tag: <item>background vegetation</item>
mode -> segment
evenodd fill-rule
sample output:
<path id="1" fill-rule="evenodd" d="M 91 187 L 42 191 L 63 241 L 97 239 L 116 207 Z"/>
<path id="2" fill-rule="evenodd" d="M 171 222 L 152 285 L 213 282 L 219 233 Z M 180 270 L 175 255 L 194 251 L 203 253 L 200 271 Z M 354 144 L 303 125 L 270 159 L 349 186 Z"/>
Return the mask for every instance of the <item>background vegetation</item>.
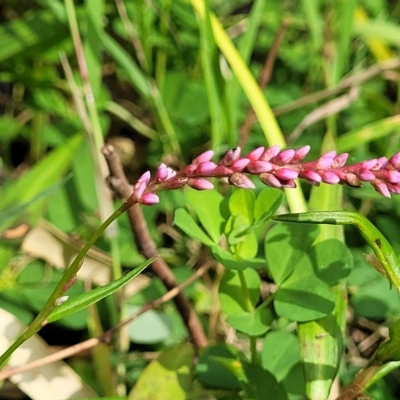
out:
<path id="1" fill-rule="evenodd" d="M 0 348 L 4 351 L 23 324 L 29 324 L 43 306 L 74 254 L 121 202 L 106 186 L 107 167 L 100 150 L 105 142 L 111 143 L 119 154 L 129 181 L 133 183 L 146 170 L 154 171 L 161 161 L 179 169 L 208 148 L 218 156 L 239 145 L 247 152 L 257 147 L 278 144 L 295 148 L 307 144 L 312 145 L 310 160 L 331 149 L 350 153 L 350 162 L 391 155 L 400 150 L 399 88 L 400 2 L 384 0 L 313 1 L 173 0 L 69 0 L 3 1 L 0 7 L 0 303 Z M 173 398 L 214 399 L 262 398 L 287 399 L 326 399 L 333 380 L 333 399 L 341 386 L 350 382 L 358 369 L 365 366 L 400 311 L 399 295 L 389 288 L 387 281 L 366 262 L 362 254 L 370 252 L 355 228 L 323 230 L 324 237 L 346 242 L 345 254 L 353 268 L 346 279 L 331 285 L 339 294 L 348 293 L 350 303 L 342 310 L 344 339 L 341 351 L 313 363 L 341 368 L 316 389 L 303 374 L 298 338 L 303 345 L 313 328 L 270 307 L 273 319 L 269 333 L 242 332 L 237 321 L 226 321 L 230 300 L 241 297 L 223 287 L 230 282 L 221 265 L 209 270 L 211 255 L 179 218 L 173 225 L 175 210 L 189 206 L 191 216 L 210 214 L 220 198 L 213 192 L 199 196 L 181 190 L 162 193 L 159 205 L 144 208 L 147 225 L 158 251 L 180 283 L 204 266 L 203 274 L 184 290 L 200 321 L 211 345 L 200 352 L 200 360 L 192 370 L 193 347 L 187 343 L 190 336 L 174 302 L 164 302 L 113 336 L 109 343 L 70 357 L 65 365 L 60 361 L 28 379 L 9 378 L 31 399 L 58 398 L 60 387 L 69 387 L 78 399 L 99 397 L 153 399 L 172 393 Z M 40 335 L 46 340 L 27 347 L 36 350 L 31 359 L 41 358 L 56 346 L 68 346 L 99 335 L 149 301 L 164 295 L 167 291 L 154 271 L 145 273 L 127 285 L 124 296 L 111 296 L 94 306 L 42 328 Z M 122 273 L 143 263 L 146 259 L 137 247 L 126 215 L 122 215 L 90 251 L 77 281 L 67 293 L 71 297 L 120 277 Z M 310 209 L 328 210 L 344 208 L 368 217 L 386 236 L 397 253 L 400 249 L 400 198 L 385 199 L 367 185 L 362 189 L 317 187 L 310 196 L 310 185 L 302 186 Z M 393 372 L 369 388 L 366 395 L 374 399 L 395 399 L 400 395 L 399 374 L 393 366 Z M 234 361 L 250 353 L 260 348 L 262 370 L 235 371 Z M 286 192 L 281 210 L 305 211 L 305 203 L 301 191 Z M 277 289 L 269 268 L 258 265 L 262 298 Z M 262 196 L 260 184 L 256 190 L 260 205 L 272 210 L 281 200 L 278 189 Z M 257 229 L 258 244 L 263 242 L 273 223 L 264 220 Z M 0 397 L 6 399 L 17 389 L 5 382 Z M 57 376 L 65 376 L 56 389 L 49 384 Z M 28 360 L 20 355 L 12 364 L 23 365 Z M 256 259 L 264 258 L 264 248 L 261 244 Z M 295 226 L 293 235 L 302 235 L 302 228 Z M 260 391 L 249 388 L 262 380 Z M 282 253 L 285 242 L 271 252 Z M 157 393 L 145 393 L 148 387 L 157 388 Z M 170 388 L 163 381 L 175 381 Z M 206 210 L 195 207 L 206 203 Z"/>

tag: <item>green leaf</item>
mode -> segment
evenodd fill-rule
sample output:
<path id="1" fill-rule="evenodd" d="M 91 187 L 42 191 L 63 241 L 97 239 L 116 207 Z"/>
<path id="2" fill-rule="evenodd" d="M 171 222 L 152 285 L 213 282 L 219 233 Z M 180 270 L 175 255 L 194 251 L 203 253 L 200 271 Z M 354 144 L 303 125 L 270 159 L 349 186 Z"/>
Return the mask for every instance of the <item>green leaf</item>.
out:
<path id="1" fill-rule="evenodd" d="M 307 258 L 302 258 L 300 262 L 296 263 L 296 267 L 291 275 L 280 285 L 278 290 L 275 294 L 274 303 L 277 314 L 281 316 L 286 317 L 294 321 L 308 321 L 323 317 L 332 311 L 335 305 L 333 298 L 328 286 L 315 276 L 310 260 Z"/>
<path id="2" fill-rule="evenodd" d="M 175 211 L 174 218 L 174 224 L 177 226 L 188 235 L 193 238 L 199 241 L 205 245 L 210 247 L 216 244 L 206 235 L 196 223 L 192 216 L 183 208 L 180 208 Z"/>
<path id="3" fill-rule="evenodd" d="M 288 398 L 286 393 L 282 384 L 278 383 L 275 377 L 269 372 L 264 369 L 260 366 L 247 363 L 243 363 L 243 368 L 247 382 L 243 384 L 247 399 L 264 400 L 270 396 L 275 400 L 287 400 Z"/>
<path id="4" fill-rule="evenodd" d="M 271 372 L 275 376 L 278 381 L 282 381 L 288 374 L 292 367 L 300 361 L 300 346 L 296 337 L 291 333 L 284 331 L 274 331 L 266 335 L 263 342 L 263 346 L 261 354 L 261 364 L 263 368 Z"/>
<path id="5" fill-rule="evenodd" d="M 254 232 L 250 232 L 241 238 L 243 239 L 237 243 L 234 247 L 233 251 L 236 256 L 242 259 L 247 260 L 251 260 L 255 258 L 258 252 L 258 242 L 256 234 Z"/>
<path id="6" fill-rule="evenodd" d="M 258 259 L 246 260 L 242 260 L 231 253 L 225 250 L 218 246 L 212 246 L 211 250 L 213 255 L 215 259 L 227 268 L 233 270 L 244 270 L 248 268 L 255 268 L 260 266 L 264 264 L 264 260 Z"/>
<path id="7" fill-rule="evenodd" d="M 296 268 L 298 269 L 297 264 L 307 257 L 313 243 L 318 234 L 319 229 L 307 224 L 296 227 L 284 224 L 278 224 L 271 229 L 267 235 L 265 242 L 265 251 L 268 268 L 276 284 L 280 285 L 285 278 Z"/>
<path id="8" fill-rule="evenodd" d="M 144 263 L 131 271 L 124 276 L 108 284 L 81 295 L 75 298 L 68 300 L 54 309 L 47 319 L 50 323 L 81 310 L 113 293 L 122 287 L 139 274 L 150 264 L 154 261 L 155 257 L 148 260 Z"/>
<path id="9" fill-rule="evenodd" d="M 235 390 L 240 389 L 240 384 L 236 376 L 232 371 L 232 368 L 227 368 L 225 364 L 237 365 L 238 363 L 236 354 L 237 350 L 225 344 L 218 344 L 207 347 L 200 355 L 196 373 L 201 383 L 216 388 Z M 220 359 L 225 359 L 227 363 L 220 363 Z"/>
<path id="10" fill-rule="evenodd" d="M 225 221 L 221 213 L 221 204 L 223 200 L 223 196 L 215 190 L 199 191 L 189 188 L 186 195 L 187 201 L 196 213 L 205 230 L 215 243 L 219 242 L 223 230 L 223 226 Z"/>
<path id="11" fill-rule="evenodd" d="M 170 319 L 165 312 L 152 310 L 148 310 L 137 318 L 131 323 L 129 325 L 128 330 L 129 338 L 133 343 L 146 344 L 155 344 L 167 340 L 171 334 L 172 328 Z M 141 307 L 137 306 L 128 306 L 127 310 L 128 316 L 133 314 Z"/>
<path id="12" fill-rule="evenodd" d="M 253 216 L 255 200 L 255 196 L 254 192 L 246 189 L 239 189 L 233 192 L 229 200 L 229 209 L 231 213 L 234 217 L 240 216 L 242 221 L 249 226 L 253 223 Z"/>
<path id="13" fill-rule="evenodd" d="M 252 313 L 246 312 L 237 312 L 233 314 L 228 315 L 226 322 L 235 329 L 236 329 L 248 335 L 253 336 L 258 336 L 263 334 L 268 331 L 273 320 L 273 317 L 270 310 L 267 308 L 262 308 L 260 309 L 255 309 Z"/>
<path id="14" fill-rule="evenodd" d="M 254 209 L 254 219 L 256 223 L 267 221 L 277 210 L 281 204 L 283 196 L 283 192 L 279 190 L 272 188 L 264 188 L 258 195 L 255 202 Z"/>
<path id="15" fill-rule="evenodd" d="M 220 283 L 219 290 L 219 298 L 222 311 L 228 315 L 232 315 L 238 313 L 247 312 L 247 306 L 240 279 L 239 272 L 232 270 L 225 271 L 225 273 Z M 260 279 L 258 273 L 251 269 L 247 269 L 241 272 L 243 274 L 249 294 L 250 300 L 253 306 L 256 304 L 260 296 Z"/>
<path id="16" fill-rule="evenodd" d="M 191 372 L 193 364 L 194 351 L 192 345 L 188 343 L 183 343 L 162 352 L 160 356 L 146 367 L 140 376 L 136 384 L 129 394 L 128 400 L 185 400 L 190 389 L 192 381 Z"/>
<path id="17" fill-rule="evenodd" d="M 52 13 L 45 11 L 43 12 L 37 11 L 34 13 L 28 13 L 22 17 L 13 19 L 9 22 L 0 26 L 0 35 L 1 39 L 0 48 L 0 62 L 7 60 L 17 55 L 35 54 L 35 52 L 42 52 L 47 49 L 56 44 L 68 36 L 68 30 L 66 26 L 58 21 Z"/>
<path id="18" fill-rule="evenodd" d="M 353 261 L 352 255 L 351 253 L 345 244 L 337 239 L 330 239 L 317 243 L 311 256 L 316 270 L 316 276 L 330 286 L 334 286 L 349 275 L 352 269 Z"/>

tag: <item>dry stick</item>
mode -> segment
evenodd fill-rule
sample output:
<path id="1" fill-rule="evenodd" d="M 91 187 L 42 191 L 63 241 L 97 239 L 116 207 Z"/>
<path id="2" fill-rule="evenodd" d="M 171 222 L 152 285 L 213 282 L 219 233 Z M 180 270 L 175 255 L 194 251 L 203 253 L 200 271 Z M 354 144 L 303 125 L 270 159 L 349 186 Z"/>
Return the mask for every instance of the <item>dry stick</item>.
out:
<path id="1" fill-rule="evenodd" d="M 20 367 L 14 368 L 7 367 L 0 371 L 0 382 L 16 374 L 25 372 L 59 361 L 77 354 L 81 352 L 92 348 L 101 343 L 109 342 L 112 336 L 115 332 L 131 322 L 147 311 L 160 306 L 181 294 L 182 290 L 199 278 L 212 267 L 213 263 L 210 261 L 204 264 L 195 271 L 186 281 L 175 287 L 159 298 L 153 301 L 150 301 L 145 304 L 130 317 L 122 321 L 115 326 L 96 338 L 92 338 L 37 360 L 31 362 Z"/>
<path id="2" fill-rule="evenodd" d="M 288 20 L 284 19 L 275 37 L 269 53 L 259 78 L 259 85 L 261 89 L 264 89 L 270 80 L 275 62 L 277 57 L 278 51 L 285 33 L 287 29 L 289 24 Z M 243 148 L 248 138 L 250 130 L 256 119 L 254 111 L 251 107 L 247 114 L 245 122 L 239 130 L 240 137 L 239 138 L 239 146 Z"/>
<path id="3" fill-rule="evenodd" d="M 153 271 L 160 279 L 166 288 L 170 290 L 177 286 L 177 282 L 174 275 L 162 258 L 158 254 L 156 246 L 150 235 L 140 204 L 136 204 L 127 210 L 133 232 L 139 247 L 143 255 L 147 258 L 158 257 L 151 265 Z M 208 343 L 207 339 L 202 326 L 192 306 L 189 301 L 183 293 L 178 293 L 174 300 L 177 308 L 180 313 L 195 346 L 198 347 L 205 347 Z M 108 144 L 103 147 L 103 153 L 107 161 L 111 174 L 109 181 L 118 194 L 125 200 L 129 198 L 132 194 L 132 189 L 127 180 L 119 159 L 112 146 Z"/>
<path id="4" fill-rule="evenodd" d="M 345 78 L 336 86 L 312 93 L 292 102 L 273 108 L 274 115 L 279 116 L 303 107 L 307 105 L 327 98 L 354 86 L 357 86 L 386 71 L 396 69 L 400 67 L 400 58 L 394 58 L 372 66 L 359 73 L 351 75 Z"/>

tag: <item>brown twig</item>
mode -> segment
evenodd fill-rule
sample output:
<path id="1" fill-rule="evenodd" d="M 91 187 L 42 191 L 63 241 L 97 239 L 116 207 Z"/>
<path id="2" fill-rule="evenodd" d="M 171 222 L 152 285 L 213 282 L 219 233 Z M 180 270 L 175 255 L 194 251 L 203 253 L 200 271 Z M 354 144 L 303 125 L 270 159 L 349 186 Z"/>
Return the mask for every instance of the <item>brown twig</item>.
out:
<path id="1" fill-rule="evenodd" d="M 261 89 L 264 89 L 270 80 L 275 62 L 277 57 L 278 51 L 283 38 L 289 24 L 288 20 L 284 19 L 275 37 L 272 45 L 259 78 L 259 85 Z M 248 138 L 250 130 L 256 119 L 255 114 L 252 108 L 248 112 L 245 121 L 242 126 L 239 130 L 240 137 L 239 138 L 239 146 L 243 148 Z"/>
<path id="2" fill-rule="evenodd" d="M 143 255 L 147 258 L 158 257 L 152 264 L 152 269 L 168 290 L 173 289 L 178 285 L 174 275 L 162 258 L 158 254 L 156 246 L 150 235 L 140 204 L 136 204 L 127 210 L 132 229 L 139 247 Z M 203 347 L 207 345 L 208 341 L 206 337 L 202 326 L 191 304 L 183 293 L 178 293 L 174 300 L 177 308 L 186 326 L 194 344 L 197 347 Z M 111 174 L 109 181 L 112 186 L 121 197 L 126 200 L 132 195 L 132 189 L 127 180 L 118 156 L 111 145 L 105 145 L 103 149 L 103 153 L 107 161 Z"/>
<path id="3" fill-rule="evenodd" d="M 38 368 L 64 359 L 90 349 L 101 343 L 109 342 L 114 333 L 134 320 L 147 311 L 155 308 L 175 298 L 182 293 L 182 290 L 199 278 L 213 266 L 212 262 L 207 262 L 199 268 L 185 281 L 179 285 L 176 286 L 159 298 L 153 301 L 150 301 L 145 304 L 132 315 L 119 323 L 114 327 L 105 332 L 96 338 L 92 338 L 37 360 L 31 362 L 20 367 L 12 368 L 7 367 L 0 371 L 0 382 L 14 375 Z"/>

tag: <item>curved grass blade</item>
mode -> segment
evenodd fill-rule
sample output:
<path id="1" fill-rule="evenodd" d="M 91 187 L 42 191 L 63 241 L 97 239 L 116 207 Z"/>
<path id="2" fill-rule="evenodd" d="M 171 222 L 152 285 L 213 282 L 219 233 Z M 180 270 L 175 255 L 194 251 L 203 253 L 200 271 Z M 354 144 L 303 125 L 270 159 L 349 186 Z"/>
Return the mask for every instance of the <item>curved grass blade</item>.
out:
<path id="1" fill-rule="evenodd" d="M 398 256 L 390 244 L 382 233 L 366 218 L 354 212 L 346 211 L 332 211 L 330 212 L 311 212 L 280 215 L 272 218 L 281 221 L 319 224 L 342 225 L 355 225 L 359 230 L 364 239 L 366 240 L 373 250 L 380 263 L 382 268 L 391 284 L 400 292 L 400 264 Z"/>
<path id="2" fill-rule="evenodd" d="M 106 285 L 97 288 L 87 293 L 85 293 L 75 298 L 69 300 L 55 308 L 47 319 L 47 322 L 53 322 L 66 316 L 70 315 L 79 311 L 113 293 L 122 287 L 139 274 L 150 264 L 154 261 L 156 257 L 153 257 L 141 265 L 131 271 L 124 276 Z"/>

